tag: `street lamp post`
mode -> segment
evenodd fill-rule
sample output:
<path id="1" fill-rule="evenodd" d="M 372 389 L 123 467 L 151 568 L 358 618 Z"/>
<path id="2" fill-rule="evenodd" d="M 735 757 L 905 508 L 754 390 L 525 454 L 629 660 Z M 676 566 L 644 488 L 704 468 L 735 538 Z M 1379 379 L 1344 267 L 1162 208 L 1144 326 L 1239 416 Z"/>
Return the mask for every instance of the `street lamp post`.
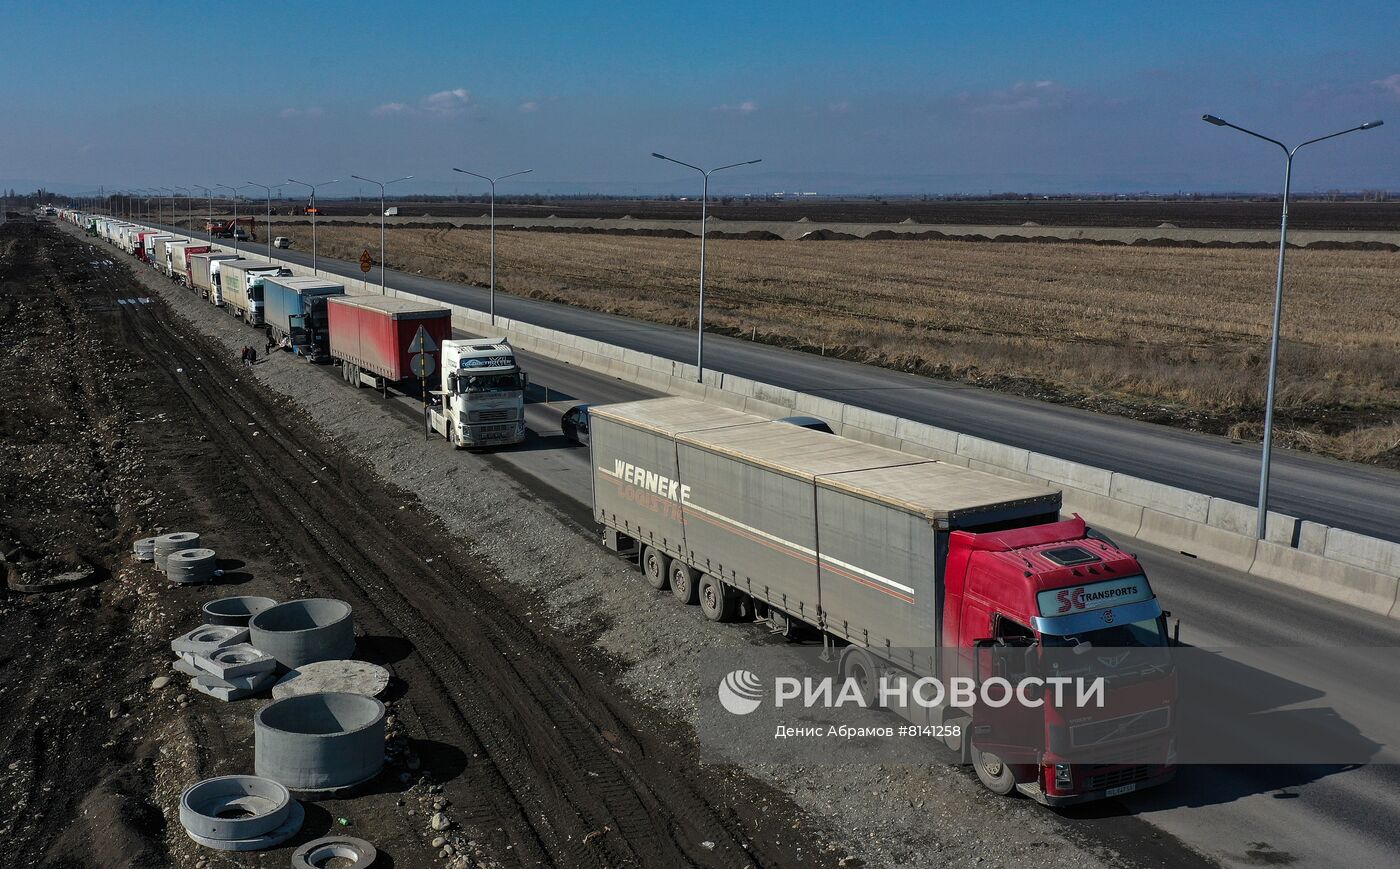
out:
<path id="1" fill-rule="evenodd" d="M 270 206 L 272 190 L 271 186 L 249 181 L 246 185 L 260 187 L 266 191 L 267 200 L 266 207 L 266 231 L 267 259 L 272 262 L 272 240 L 270 224 L 271 206 Z"/>
<path id="2" fill-rule="evenodd" d="M 1380 120 L 1365 123 L 1334 133 L 1304 141 L 1291 149 L 1282 142 L 1228 122 L 1206 113 L 1201 120 L 1216 126 L 1228 127 L 1278 146 L 1286 155 L 1279 251 L 1277 265 L 1266 394 L 1266 404 L 1262 454 L 1257 506 L 1257 539 L 1266 538 L 1268 495 L 1270 477 L 1272 435 L 1278 359 L 1280 340 L 1292 160 L 1296 153 L 1304 146 L 1354 132 L 1383 126 Z"/>
<path id="3" fill-rule="evenodd" d="M 316 222 L 318 210 L 316 203 L 316 191 L 318 187 L 338 182 L 339 179 L 313 184 L 288 178 L 287 183 L 296 184 L 310 188 L 311 194 L 311 222 L 313 247 L 312 251 L 313 267 L 313 274 L 319 274 L 317 263 L 317 245 Z"/>
<path id="4" fill-rule="evenodd" d="M 495 235 L 494 208 L 497 182 L 503 180 L 532 172 L 532 168 L 493 178 L 458 168 L 452 170 L 487 181 L 490 185 L 490 272 L 489 305 L 490 318 L 492 327 L 496 324 L 495 307 L 495 276 L 496 272 L 495 251 Z"/>
<path id="5" fill-rule="evenodd" d="M 703 177 L 702 208 L 700 236 L 700 262 L 697 331 L 697 382 L 703 383 L 704 315 L 705 259 L 707 227 L 708 182 L 711 174 L 731 168 L 759 163 L 761 159 L 752 160 L 729 164 L 706 171 L 697 166 L 654 152 L 653 157 L 690 168 L 700 173 Z"/>
<path id="6" fill-rule="evenodd" d="M 378 185 L 380 192 L 381 243 L 380 258 L 381 284 L 381 295 L 385 295 L 385 272 L 386 264 L 385 243 L 386 239 L 385 228 L 385 186 L 391 184 L 413 179 L 412 175 L 384 182 L 377 181 L 356 175 L 350 176 L 355 179 Z"/>
<path id="7" fill-rule="evenodd" d="M 242 187 L 234 187 L 229 185 L 217 184 L 214 187 L 228 189 L 232 192 L 233 210 L 233 224 L 231 233 L 235 255 L 240 255 L 238 244 L 238 231 L 239 227 L 238 218 L 238 192 Z"/>
<path id="8" fill-rule="evenodd" d="M 185 192 L 187 200 L 187 209 L 188 233 L 192 240 L 194 233 L 193 214 L 192 191 L 188 188 L 178 186 L 173 188 L 174 190 Z"/>
<path id="9" fill-rule="evenodd" d="M 212 189 L 205 186 L 196 184 L 191 187 L 202 190 L 208 199 L 208 216 L 207 233 L 211 246 L 215 244 L 212 230 L 213 226 L 213 204 Z"/>

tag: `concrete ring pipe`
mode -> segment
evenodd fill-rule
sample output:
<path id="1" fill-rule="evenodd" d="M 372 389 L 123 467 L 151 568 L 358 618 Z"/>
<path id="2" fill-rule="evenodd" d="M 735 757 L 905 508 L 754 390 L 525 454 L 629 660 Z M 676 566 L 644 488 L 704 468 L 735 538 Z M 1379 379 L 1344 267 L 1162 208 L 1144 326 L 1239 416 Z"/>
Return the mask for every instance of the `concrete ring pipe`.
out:
<path id="1" fill-rule="evenodd" d="M 257 613 L 276 605 L 276 601 L 270 598 L 257 596 L 230 596 L 206 602 L 202 608 L 205 623 L 246 627 L 250 618 Z"/>
<path id="2" fill-rule="evenodd" d="M 250 641 L 252 645 L 276 657 L 282 666 L 292 669 L 307 663 L 348 658 L 353 654 L 355 645 L 351 607 L 342 600 L 312 598 L 281 603 L 258 612 L 249 619 Z"/>
<path id="3" fill-rule="evenodd" d="M 368 781 L 380 772 L 384 763 L 385 707 L 380 701 L 359 694 L 329 692 L 302 695 L 276 700 L 260 709 L 255 716 L 255 770 L 257 774 L 277 781 L 296 792 L 324 792 L 340 790 Z"/>

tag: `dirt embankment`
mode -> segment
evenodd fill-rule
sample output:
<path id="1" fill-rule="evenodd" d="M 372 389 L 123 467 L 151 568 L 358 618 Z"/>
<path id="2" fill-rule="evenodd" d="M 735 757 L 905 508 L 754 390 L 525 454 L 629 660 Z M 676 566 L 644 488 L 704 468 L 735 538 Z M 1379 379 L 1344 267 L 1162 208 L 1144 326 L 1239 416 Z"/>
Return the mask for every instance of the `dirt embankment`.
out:
<path id="1" fill-rule="evenodd" d="M 89 587 L 29 595 L 5 594 L 0 612 L 0 697 L 11 712 L 0 724 L 7 765 L 0 773 L 0 826 L 11 866 L 263 865 L 286 854 L 214 857 L 185 838 L 175 813 L 180 789 L 201 777 L 252 770 L 252 700 L 226 705 L 157 680 L 168 674 L 169 638 L 195 625 L 200 602 L 231 593 L 344 598 L 355 610 L 361 656 L 391 668 L 392 765 L 374 784 L 340 799 L 310 804 L 300 843 L 346 822 L 403 867 L 450 865 L 833 865 L 841 854 L 810 848 L 821 837 L 787 796 L 742 775 L 698 765 L 686 730 L 619 695 L 612 666 L 589 648 L 527 617 L 539 606 L 518 588 L 505 589 L 489 568 L 408 493 L 389 487 L 341 445 L 331 444 L 294 406 L 257 385 L 222 347 L 181 324 L 124 266 L 50 228 L 29 225 L 6 231 L 0 263 L 5 354 L 3 513 L 4 533 L 34 554 L 69 552 L 98 569 Z M 132 538 L 175 528 L 197 530 L 221 554 L 222 580 L 211 588 L 176 588 L 124 556 Z M 452 819 L 447 832 L 427 828 L 436 804 Z"/>

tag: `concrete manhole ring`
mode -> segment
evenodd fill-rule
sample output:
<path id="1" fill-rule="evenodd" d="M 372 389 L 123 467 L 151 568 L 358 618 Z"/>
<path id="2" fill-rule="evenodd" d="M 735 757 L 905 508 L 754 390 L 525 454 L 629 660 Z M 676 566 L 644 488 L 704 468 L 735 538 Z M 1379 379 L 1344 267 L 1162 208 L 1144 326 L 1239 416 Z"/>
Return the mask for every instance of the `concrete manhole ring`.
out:
<path id="1" fill-rule="evenodd" d="M 350 658 L 355 648 L 353 613 L 349 604 L 336 599 L 314 598 L 284 602 L 258 612 L 248 620 L 252 644 L 278 659 L 279 663 L 290 670 L 312 662 Z"/>
<path id="2" fill-rule="evenodd" d="M 254 717 L 255 772 L 300 792 L 332 792 L 356 786 L 377 776 L 384 765 L 385 706 L 374 698 L 352 693 L 315 693 L 275 700 L 258 710 Z"/>
<path id="3" fill-rule="evenodd" d="M 343 869 L 367 869 L 377 860 L 377 849 L 370 843 L 358 838 L 343 836 L 328 836 L 304 844 L 294 852 L 291 862 L 293 869 L 322 869 L 333 859 L 354 861 L 342 864 Z"/>
<path id="4" fill-rule="evenodd" d="M 257 596 L 231 596 L 208 601 L 202 607 L 206 623 L 246 627 L 250 618 L 254 615 L 277 604 L 274 599 Z"/>
<path id="5" fill-rule="evenodd" d="M 180 797 L 180 821 L 188 833 L 201 839 L 220 840 L 251 840 L 268 834 L 284 825 L 294 801 L 285 786 L 268 778 L 244 775 L 230 775 L 203 780 L 187 787 Z"/>
<path id="6" fill-rule="evenodd" d="M 280 845 L 297 834 L 304 822 L 305 811 L 300 802 L 293 800 L 282 825 L 267 833 L 247 839 L 219 839 L 200 836 L 187 831 L 191 839 L 204 846 L 216 850 L 242 852 L 262 850 Z"/>

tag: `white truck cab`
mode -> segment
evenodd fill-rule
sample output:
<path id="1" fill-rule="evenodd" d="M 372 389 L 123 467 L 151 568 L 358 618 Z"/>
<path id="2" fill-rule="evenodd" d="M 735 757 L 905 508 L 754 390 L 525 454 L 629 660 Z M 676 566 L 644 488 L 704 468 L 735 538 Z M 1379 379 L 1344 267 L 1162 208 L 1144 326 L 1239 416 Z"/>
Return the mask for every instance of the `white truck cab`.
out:
<path id="1" fill-rule="evenodd" d="M 452 340 L 442 341 L 440 389 L 431 393 L 437 402 L 428 409 L 428 425 L 458 448 L 478 448 L 522 443 L 525 439 L 524 396 L 529 378 L 520 368 L 508 339 L 499 338 Z"/>

